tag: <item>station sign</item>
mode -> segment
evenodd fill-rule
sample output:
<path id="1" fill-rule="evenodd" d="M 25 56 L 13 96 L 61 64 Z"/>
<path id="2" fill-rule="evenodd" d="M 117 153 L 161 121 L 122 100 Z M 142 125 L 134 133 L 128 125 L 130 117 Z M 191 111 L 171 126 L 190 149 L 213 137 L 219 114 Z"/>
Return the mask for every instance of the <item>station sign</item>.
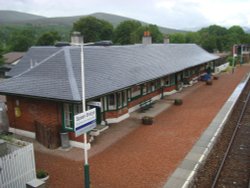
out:
<path id="1" fill-rule="evenodd" d="M 90 131 L 91 130 L 96 127 L 96 109 L 94 108 L 92 109 L 91 109 L 82 113 L 78 114 L 74 116 L 74 131 L 76 136 L 79 136 Z"/>

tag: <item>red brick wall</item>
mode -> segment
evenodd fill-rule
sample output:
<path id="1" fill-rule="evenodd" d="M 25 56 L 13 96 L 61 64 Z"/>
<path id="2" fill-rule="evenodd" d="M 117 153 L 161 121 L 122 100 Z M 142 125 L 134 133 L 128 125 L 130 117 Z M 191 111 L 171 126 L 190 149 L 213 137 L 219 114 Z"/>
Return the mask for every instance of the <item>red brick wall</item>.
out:
<path id="1" fill-rule="evenodd" d="M 69 139 L 71 140 L 80 142 L 84 142 L 84 140 L 83 135 L 76 137 L 75 138 L 75 133 L 73 132 L 69 132 Z"/>
<path id="2" fill-rule="evenodd" d="M 170 92 L 176 89 L 176 85 L 171 85 L 173 86 L 166 87 L 164 88 L 164 92 Z"/>
<path id="3" fill-rule="evenodd" d="M 105 113 L 105 118 L 108 119 L 113 118 L 117 118 L 127 113 L 128 113 L 128 108 L 126 107 L 123 108 L 116 111 L 110 111 Z"/>
<path id="4" fill-rule="evenodd" d="M 128 107 L 131 108 L 139 104 L 144 101 L 148 100 L 160 94 L 161 92 L 161 91 L 159 88 L 158 90 L 144 96 L 142 96 L 139 98 L 135 100 L 129 102 Z"/>
<path id="5" fill-rule="evenodd" d="M 34 122 L 37 121 L 42 124 L 44 124 L 50 126 L 60 126 L 59 128 L 61 128 L 61 113 L 60 103 L 55 102 L 51 101 L 32 99 L 28 98 L 18 97 L 8 96 L 7 98 L 8 114 L 10 125 L 11 127 L 24 130 L 35 132 L 35 129 Z M 21 116 L 19 117 L 15 117 L 15 113 L 16 101 L 17 99 L 19 102 L 19 107 L 21 112 Z"/>

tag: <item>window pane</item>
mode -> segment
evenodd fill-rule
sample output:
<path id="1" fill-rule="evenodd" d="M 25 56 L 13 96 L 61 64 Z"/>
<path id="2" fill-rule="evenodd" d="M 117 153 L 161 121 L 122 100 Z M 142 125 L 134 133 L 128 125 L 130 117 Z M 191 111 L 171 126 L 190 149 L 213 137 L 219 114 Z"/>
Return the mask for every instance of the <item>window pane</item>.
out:
<path id="1" fill-rule="evenodd" d="M 63 107 L 64 111 L 64 124 L 65 128 L 73 128 L 73 121 L 72 117 L 73 119 L 72 109 L 72 105 L 68 104 L 64 104 L 64 109 Z"/>
<path id="2" fill-rule="evenodd" d="M 171 85 L 175 85 L 175 75 L 174 74 L 170 76 L 170 81 Z"/>
<path id="3" fill-rule="evenodd" d="M 131 89 L 127 90 L 128 92 L 127 91 L 128 95 L 128 101 L 131 101 Z"/>
<path id="4" fill-rule="evenodd" d="M 122 97 L 121 92 L 118 92 L 117 95 L 117 104 L 118 108 L 121 108 L 122 106 Z"/>
<path id="5" fill-rule="evenodd" d="M 110 94 L 108 97 L 108 108 L 109 110 L 113 110 L 116 109 L 116 99 L 115 94 Z"/>
<path id="6" fill-rule="evenodd" d="M 132 89 L 131 97 L 133 98 L 139 96 L 140 96 L 141 92 L 141 90 L 140 86 L 133 86 Z"/>
<path id="7" fill-rule="evenodd" d="M 146 84 L 144 84 L 142 85 L 143 89 L 143 94 L 144 96 L 147 92 L 147 89 Z"/>
<path id="8" fill-rule="evenodd" d="M 170 77 L 168 76 L 164 78 L 164 84 L 165 86 L 169 86 L 170 84 Z"/>
<path id="9" fill-rule="evenodd" d="M 127 92 L 125 91 L 122 92 L 122 96 L 123 100 L 122 98 L 123 102 L 123 106 L 126 106 L 127 104 Z"/>
<path id="10" fill-rule="evenodd" d="M 82 112 L 82 105 L 80 104 L 75 104 L 74 107 L 74 115 L 78 114 Z"/>
<path id="11" fill-rule="evenodd" d="M 160 79 L 156 80 L 155 86 L 156 84 L 156 89 L 159 89 L 161 85 L 161 80 Z"/>

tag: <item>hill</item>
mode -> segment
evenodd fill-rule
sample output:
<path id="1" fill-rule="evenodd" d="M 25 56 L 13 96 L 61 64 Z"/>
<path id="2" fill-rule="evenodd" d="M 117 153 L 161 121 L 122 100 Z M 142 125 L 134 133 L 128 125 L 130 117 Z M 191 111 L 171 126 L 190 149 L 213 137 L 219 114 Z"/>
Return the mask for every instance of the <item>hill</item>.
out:
<path id="1" fill-rule="evenodd" d="M 50 26 L 52 25 L 57 26 L 61 26 L 72 27 L 73 23 L 77 21 L 79 18 L 87 16 L 93 16 L 97 18 L 98 19 L 102 19 L 111 23 L 115 27 L 121 22 L 127 20 L 136 20 L 131 18 L 130 18 L 112 14 L 102 13 L 95 13 L 88 15 L 77 16 L 67 17 L 53 17 L 51 18 L 30 14 L 14 11 L 1 11 L 0 9 L 0 24 L 3 25 L 18 25 L 29 24 L 43 26 Z M 185 32 L 185 31 L 162 27 L 158 26 L 161 32 L 166 34 L 173 33 Z M 148 23 L 141 21 L 140 21 L 143 25 L 148 24 Z"/>
<path id="2" fill-rule="evenodd" d="M 38 19 L 46 18 L 47 17 L 39 16 L 37 15 L 24 13 L 16 11 L 2 10 L 0 12 L 0 24 L 13 24 L 21 22 L 27 22 L 32 21 Z"/>

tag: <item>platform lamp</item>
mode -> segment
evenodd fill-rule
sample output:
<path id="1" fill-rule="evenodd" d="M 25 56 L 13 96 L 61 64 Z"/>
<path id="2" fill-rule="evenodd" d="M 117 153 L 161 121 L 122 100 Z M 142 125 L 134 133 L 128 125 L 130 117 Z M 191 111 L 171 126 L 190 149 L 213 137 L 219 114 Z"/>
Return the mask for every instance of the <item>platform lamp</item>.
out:
<path id="1" fill-rule="evenodd" d="M 84 53 L 83 49 L 84 43 L 83 37 L 80 32 L 76 32 L 76 31 L 72 33 L 71 40 L 71 45 L 75 45 L 79 46 L 80 44 L 81 52 L 81 75 L 82 93 L 82 111 L 84 112 L 86 111 L 85 102 L 85 84 L 84 67 Z M 87 144 L 88 146 L 87 139 L 87 133 L 84 133 L 84 177 L 85 183 L 84 181 L 85 188 L 90 188 L 90 177 L 88 159 L 88 149 Z"/>

